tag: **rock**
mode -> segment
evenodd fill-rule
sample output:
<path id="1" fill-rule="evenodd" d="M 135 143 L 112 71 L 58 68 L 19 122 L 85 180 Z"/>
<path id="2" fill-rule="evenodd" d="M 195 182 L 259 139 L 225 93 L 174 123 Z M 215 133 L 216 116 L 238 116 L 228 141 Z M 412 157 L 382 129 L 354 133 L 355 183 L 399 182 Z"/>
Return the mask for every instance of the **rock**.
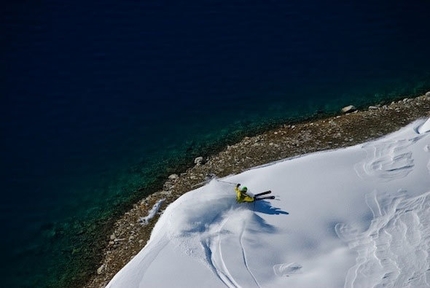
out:
<path id="1" fill-rule="evenodd" d="M 97 273 L 98 275 L 102 274 L 102 273 L 104 269 L 105 265 L 104 264 L 102 265 L 97 269 Z"/>
<path id="2" fill-rule="evenodd" d="M 168 181 L 164 183 L 163 188 L 164 191 L 168 191 L 172 189 L 174 186 L 171 182 Z"/>
<path id="3" fill-rule="evenodd" d="M 114 240 L 116 238 L 115 234 L 113 234 L 110 236 L 110 240 Z"/>
<path id="4" fill-rule="evenodd" d="M 210 180 L 215 179 L 216 179 L 216 175 L 213 173 L 208 173 L 207 175 L 206 173 L 205 180 L 205 181 L 209 182 Z"/>
<path id="5" fill-rule="evenodd" d="M 341 109 L 342 114 L 343 112 L 344 114 L 353 112 L 357 110 L 355 106 L 351 105 L 344 107 Z"/>
<path id="6" fill-rule="evenodd" d="M 175 180 L 179 178 L 180 177 L 176 174 L 172 174 L 168 176 L 168 179 L 173 180 Z"/>
<path id="7" fill-rule="evenodd" d="M 429 98 L 430 98 L 430 91 L 429 91 L 425 93 L 425 96 Z"/>
<path id="8" fill-rule="evenodd" d="M 200 157 L 195 158 L 194 162 L 196 165 L 200 165 L 204 164 L 204 158 L 200 156 Z"/>

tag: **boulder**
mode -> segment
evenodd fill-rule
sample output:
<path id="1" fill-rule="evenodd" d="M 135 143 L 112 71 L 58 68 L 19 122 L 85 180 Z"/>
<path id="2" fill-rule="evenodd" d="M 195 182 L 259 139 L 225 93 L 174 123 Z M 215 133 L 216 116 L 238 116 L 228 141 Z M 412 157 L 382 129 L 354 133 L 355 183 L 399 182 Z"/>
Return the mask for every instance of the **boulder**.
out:
<path id="1" fill-rule="evenodd" d="M 180 177 L 176 174 L 172 174 L 168 176 L 168 179 L 171 180 L 175 180 L 179 178 Z"/>
<path id="2" fill-rule="evenodd" d="M 200 157 L 195 158 L 194 161 L 194 162 L 196 165 L 200 165 L 204 164 L 204 158 L 200 156 Z"/>
<path id="3" fill-rule="evenodd" d="M 347 114 L 345 113 L 350 113 L 355 111 L 358 109 L 354 106 L 352 105 L 348 105 L 350 106 L 343 107 L 341 110 L 342 113 Z"/>

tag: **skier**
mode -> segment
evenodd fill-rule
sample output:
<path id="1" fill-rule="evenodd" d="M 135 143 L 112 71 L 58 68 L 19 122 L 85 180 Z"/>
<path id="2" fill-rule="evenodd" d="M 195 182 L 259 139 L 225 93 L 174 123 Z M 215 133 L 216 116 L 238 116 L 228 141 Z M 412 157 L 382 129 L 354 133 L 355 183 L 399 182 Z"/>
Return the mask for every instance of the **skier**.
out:
<path id="1" fill-rule="evenodd" d="M 241 203 L 244 202 L 253 202 L 255 201 L 254 197 L 252 197 L 247 194 L 247 187 L 242 187 L 244 188 L 240 189 L 239 190 L 240 184 L 237 184 L 235 188 L 236 194 L 236 198 L 237 202 Z"/>
<path id="2" fill-rule="evenodd" d="M 248 203 L 260 200 L 267 199 L 272 199 L 276 198 L 274 196 L 260 197 L 263 195 L 270 194 L 271 192 L 270 190 L 260 193 L 256 194 L 253 196 L 248 195 L 247 192 L 247 187 L 243 187 L 242 189 L 238 188 L 240 187 L 240 184 L 237 184 L 235 188 L 236 195 L 236 199 L 238 203 L 248 202 Z"/>

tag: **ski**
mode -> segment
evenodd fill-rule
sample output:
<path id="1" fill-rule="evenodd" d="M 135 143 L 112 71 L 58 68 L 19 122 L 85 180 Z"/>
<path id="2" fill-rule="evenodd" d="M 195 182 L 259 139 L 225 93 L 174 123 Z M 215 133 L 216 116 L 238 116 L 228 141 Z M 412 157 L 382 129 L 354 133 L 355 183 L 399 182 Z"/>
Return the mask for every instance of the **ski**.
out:
<path id="1" fill-rule="evenodd" d="M 271 190 L 269 190 L 267 191 L 255 194 L 254 197 L 256 197 L 268 194 L 272 193 L 271 192 Z"/>
<path id="2" fill-rule="evenodd" d="M 255 201 L 263 200 L 268 199 L 275 199 L 275 196 L 264 196 L 266 197 L 255 198 Z"/>

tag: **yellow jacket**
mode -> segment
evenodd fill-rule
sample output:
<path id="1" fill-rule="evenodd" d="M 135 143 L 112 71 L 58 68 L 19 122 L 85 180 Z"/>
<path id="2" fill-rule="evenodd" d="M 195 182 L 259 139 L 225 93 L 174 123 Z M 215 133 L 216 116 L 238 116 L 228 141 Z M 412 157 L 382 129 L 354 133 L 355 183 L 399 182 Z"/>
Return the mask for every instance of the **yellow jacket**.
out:
<path id="1" fill-rule="evenodd" d="M 238 188 L 240 187 L 235 187 L 236 197 L 237 202 L 241 203 L 244 202 L 254 202 L 254 198 L 248 195 L 247 195 L 245 191 L 242 191 Z"/>

